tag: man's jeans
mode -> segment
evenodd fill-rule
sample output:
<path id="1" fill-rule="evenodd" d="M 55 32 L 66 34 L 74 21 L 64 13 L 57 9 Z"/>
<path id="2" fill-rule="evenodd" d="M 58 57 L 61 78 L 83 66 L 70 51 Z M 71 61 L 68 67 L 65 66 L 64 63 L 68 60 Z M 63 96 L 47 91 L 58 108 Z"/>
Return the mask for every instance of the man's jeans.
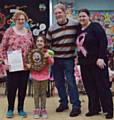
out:
<path id="1" fill-rule="evenodd" d="M 58 93 L 60 98 L 60 102 L 61 104 L 66 106 L 68 103 L 68 99 L 67 92 L 68 92 L 70 100 L 71 103 L 73 108 L 78 108 L 76 109 L 80 108 L 80 104 L 78 90 L 76 84 L 76 82 L 74 74 L 74 58 L 55 58 L 54 61 L 55 59 L 53 67 L 53 75 L 55 80 L 56 86 L 58 90 Z M 66 86 L 67 84 L 67 88 Z"/>

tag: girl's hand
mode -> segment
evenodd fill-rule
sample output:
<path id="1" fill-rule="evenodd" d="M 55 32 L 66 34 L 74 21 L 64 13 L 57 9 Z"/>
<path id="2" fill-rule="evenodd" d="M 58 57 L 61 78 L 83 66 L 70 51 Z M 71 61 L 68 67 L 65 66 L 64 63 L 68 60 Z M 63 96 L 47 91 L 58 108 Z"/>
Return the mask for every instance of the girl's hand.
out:
<path id="1" fill-rule="evenodd" d="M 26 66 L 29 70 L 31 67 L 31 65 L 30 64 L 26 64 Z"/>
<path id="2" fill-rule="evenodd" d="M 46 52 L 44 56 L 46 58 L 48 58 L 50 56 L 48 52 Z"/>
<path id="3" fill-rule="evenodd" d="M 105 69 L 104 68 L 106 65 L 103 59 L 98 58 L 96 62 L 97 66 L 101 69 Z"/>

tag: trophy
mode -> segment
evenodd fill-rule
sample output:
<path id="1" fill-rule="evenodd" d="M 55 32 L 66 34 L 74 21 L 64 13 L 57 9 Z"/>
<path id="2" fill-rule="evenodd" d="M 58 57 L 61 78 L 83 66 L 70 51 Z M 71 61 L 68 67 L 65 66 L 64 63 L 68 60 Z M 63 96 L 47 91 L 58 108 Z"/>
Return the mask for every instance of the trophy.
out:
<path id="1" fill-rule="evenodd" d="M 40 71 L 44 68 L 47 64 L 48 63 L 47 58 L 44 57 L 45 51 L 44 50 L 34 49 L 29 53 L 28 57 L 28 61 L 31 65 L 31 70 Z"/>

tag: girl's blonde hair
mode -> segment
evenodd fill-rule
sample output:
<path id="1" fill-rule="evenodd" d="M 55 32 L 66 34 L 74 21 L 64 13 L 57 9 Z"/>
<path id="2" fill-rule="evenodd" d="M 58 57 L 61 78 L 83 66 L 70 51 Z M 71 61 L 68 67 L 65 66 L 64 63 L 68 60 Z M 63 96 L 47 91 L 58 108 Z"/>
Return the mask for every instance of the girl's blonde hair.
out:
<path id="1" fill-rule="evenodd" d="M 28 16 L 27 15 L 24 11 L 20 10 L 16 10 L 16 11 L 13 16 L 12 19 L 14 22 L 19 18 L 19 16 L 23 15 L 25 17 L 25 21 L 29 20 L 28 19 Z"/>

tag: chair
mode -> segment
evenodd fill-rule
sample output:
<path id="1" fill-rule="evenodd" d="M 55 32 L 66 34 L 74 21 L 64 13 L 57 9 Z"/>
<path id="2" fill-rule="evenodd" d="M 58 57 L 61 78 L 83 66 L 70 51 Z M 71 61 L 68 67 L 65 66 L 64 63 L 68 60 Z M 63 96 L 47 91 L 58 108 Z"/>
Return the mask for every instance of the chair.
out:
<path id="1" fill-rule="evenodd" d="M 0 85 L 3 89 L 4 91 L 4 95 L 8 94 L 7 93 L 7 77 L 2 77 L 4 78 L 0 78 Z M 4 88 L 5 88 L 5 89 L 4 90 Z"/>

